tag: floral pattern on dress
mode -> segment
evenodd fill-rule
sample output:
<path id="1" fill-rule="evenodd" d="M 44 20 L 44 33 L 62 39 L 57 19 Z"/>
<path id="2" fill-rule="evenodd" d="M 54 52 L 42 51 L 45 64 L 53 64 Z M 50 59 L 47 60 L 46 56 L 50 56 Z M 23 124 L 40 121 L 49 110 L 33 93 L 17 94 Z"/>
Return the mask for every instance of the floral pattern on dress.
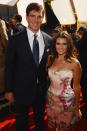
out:
<path id="1" fill-rule="evenodd" d="M 71 86 L 71 81 L 73 77 L 73 74 L 71 70 L 63 70 L 56 72 L 55 72 L 50 69 L 49 68 L 49 72 L 48 72 L 50 80 L 51 80 L 51 84 L 48 90 L 48 96 L 47 111 L 48 123 L 49 121 L 50 125 L 54 125 L 56 124 L 57 126 L 61 124 L 59 123 L 64 123 L 68 126 L 69 126 L 74 116 L 73 117 L 74 101 L 75 95 L 73 90 Z"/>

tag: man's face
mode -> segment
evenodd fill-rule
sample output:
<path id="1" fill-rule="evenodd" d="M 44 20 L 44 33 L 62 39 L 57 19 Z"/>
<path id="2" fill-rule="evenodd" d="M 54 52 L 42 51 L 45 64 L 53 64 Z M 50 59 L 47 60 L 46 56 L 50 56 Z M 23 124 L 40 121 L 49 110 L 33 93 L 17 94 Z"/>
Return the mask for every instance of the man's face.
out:
<path id="1" fill-rule="evenodd" d="M 34 10 L 30 11 L 30 12 L 28 16 L 26 16 L 26 17 L 28 24 L 29 29 L 33 32 L 36 33 L 37 33 L 37 32 L 40 28 L 40 26 L 42 23 L 43 18 L 42 13 L 42 11 L 37 11 Z"/>
<path id="2" fill-rule="evenodd" d="M 14 17 L 13 22 L 15 26 L 17 23 L 16 19 Z"/>

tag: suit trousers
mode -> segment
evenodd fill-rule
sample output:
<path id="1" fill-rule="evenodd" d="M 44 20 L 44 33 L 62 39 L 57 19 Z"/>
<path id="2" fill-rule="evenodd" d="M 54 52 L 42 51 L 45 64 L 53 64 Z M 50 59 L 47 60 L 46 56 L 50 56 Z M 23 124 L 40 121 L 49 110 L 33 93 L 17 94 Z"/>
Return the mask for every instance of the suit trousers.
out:
<path id="1" fill-rule="evenodd" d="M 32 105 L 34 113 L 35 125 L 35 131 L 45 131 L 44 126 L 44 118 L 45 108 L 45 104 L 44 106 L 41 102 L 40 104 L 40 101 L 36 101 L 31 105 L 17 104 L 15 104 L 15 110 L 16 124 L 16 131 L 29 131 L 29 124 L 30 126 L 28 118 L 29 109 Z M 41 99 L 40 97 L 39 99 Z"/>

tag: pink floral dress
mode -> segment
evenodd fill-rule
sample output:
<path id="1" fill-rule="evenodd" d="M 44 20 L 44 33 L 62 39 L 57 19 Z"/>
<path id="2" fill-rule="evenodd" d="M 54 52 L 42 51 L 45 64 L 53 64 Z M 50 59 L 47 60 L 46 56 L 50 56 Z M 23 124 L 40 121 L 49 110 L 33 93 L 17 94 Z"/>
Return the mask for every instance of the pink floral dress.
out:
<path id="1" fill-rule="evenodd" d="M 74 101 L 75 95 L 73 90 L 71 86 L 71 81 L 73 77 L 73 74 L 71 70 L 61 70 L 57 72 L 52 71 L 54 70 L 49 69 L 48 73 L 49 75 L 50 81 L 51 79 L 51 84 L 48 90 L 48 95 L 47 110 L 47 114 L 49 126 L 55 126 L 66 125 L 67 127 L 70 126 L 73 121 L 72 121 L 74 117 L 74 112 L 73 114 L 74 106 Z"/>

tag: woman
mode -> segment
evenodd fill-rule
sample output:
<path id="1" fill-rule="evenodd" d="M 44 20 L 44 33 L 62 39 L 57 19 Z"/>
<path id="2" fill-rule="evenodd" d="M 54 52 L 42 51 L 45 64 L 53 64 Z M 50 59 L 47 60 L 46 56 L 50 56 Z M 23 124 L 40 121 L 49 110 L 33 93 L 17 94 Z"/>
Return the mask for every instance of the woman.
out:
<path id="1" fill-rule="evenodd" d="M 5 59 L 6 51 L 8 44 L 8 37 L 6 31 L 6 26 L 4 21 L 0 19 L 0 94 L 4 93 L 4 73 L 5 63 Z"/>
<path id="2" fill-rule="evenodd" d="M 77 59 L 77 55 L 74 47 L 73 46 L 73 42 L 71 37 L 66 31 L 63 31 L 59 32 L 56 38 L 55 38 L 51 54 L 48 58 L 47 65 L 47 69 L 51 84 L 48 90 L 48 94 L 47 113 L 49 126 L 54 127 L 59 131 L 67 131 L 68 127 L 70 127 L 70 125 L 75 123 L 75 121 L 78 121 L 81 116 L 80 109 L 79 111 L 80 99 L 80 86 L 81 70 L 81 66 L 78 60 Z M 71 87 L 71 82 L 73 79 L 73 87 Z"/>

